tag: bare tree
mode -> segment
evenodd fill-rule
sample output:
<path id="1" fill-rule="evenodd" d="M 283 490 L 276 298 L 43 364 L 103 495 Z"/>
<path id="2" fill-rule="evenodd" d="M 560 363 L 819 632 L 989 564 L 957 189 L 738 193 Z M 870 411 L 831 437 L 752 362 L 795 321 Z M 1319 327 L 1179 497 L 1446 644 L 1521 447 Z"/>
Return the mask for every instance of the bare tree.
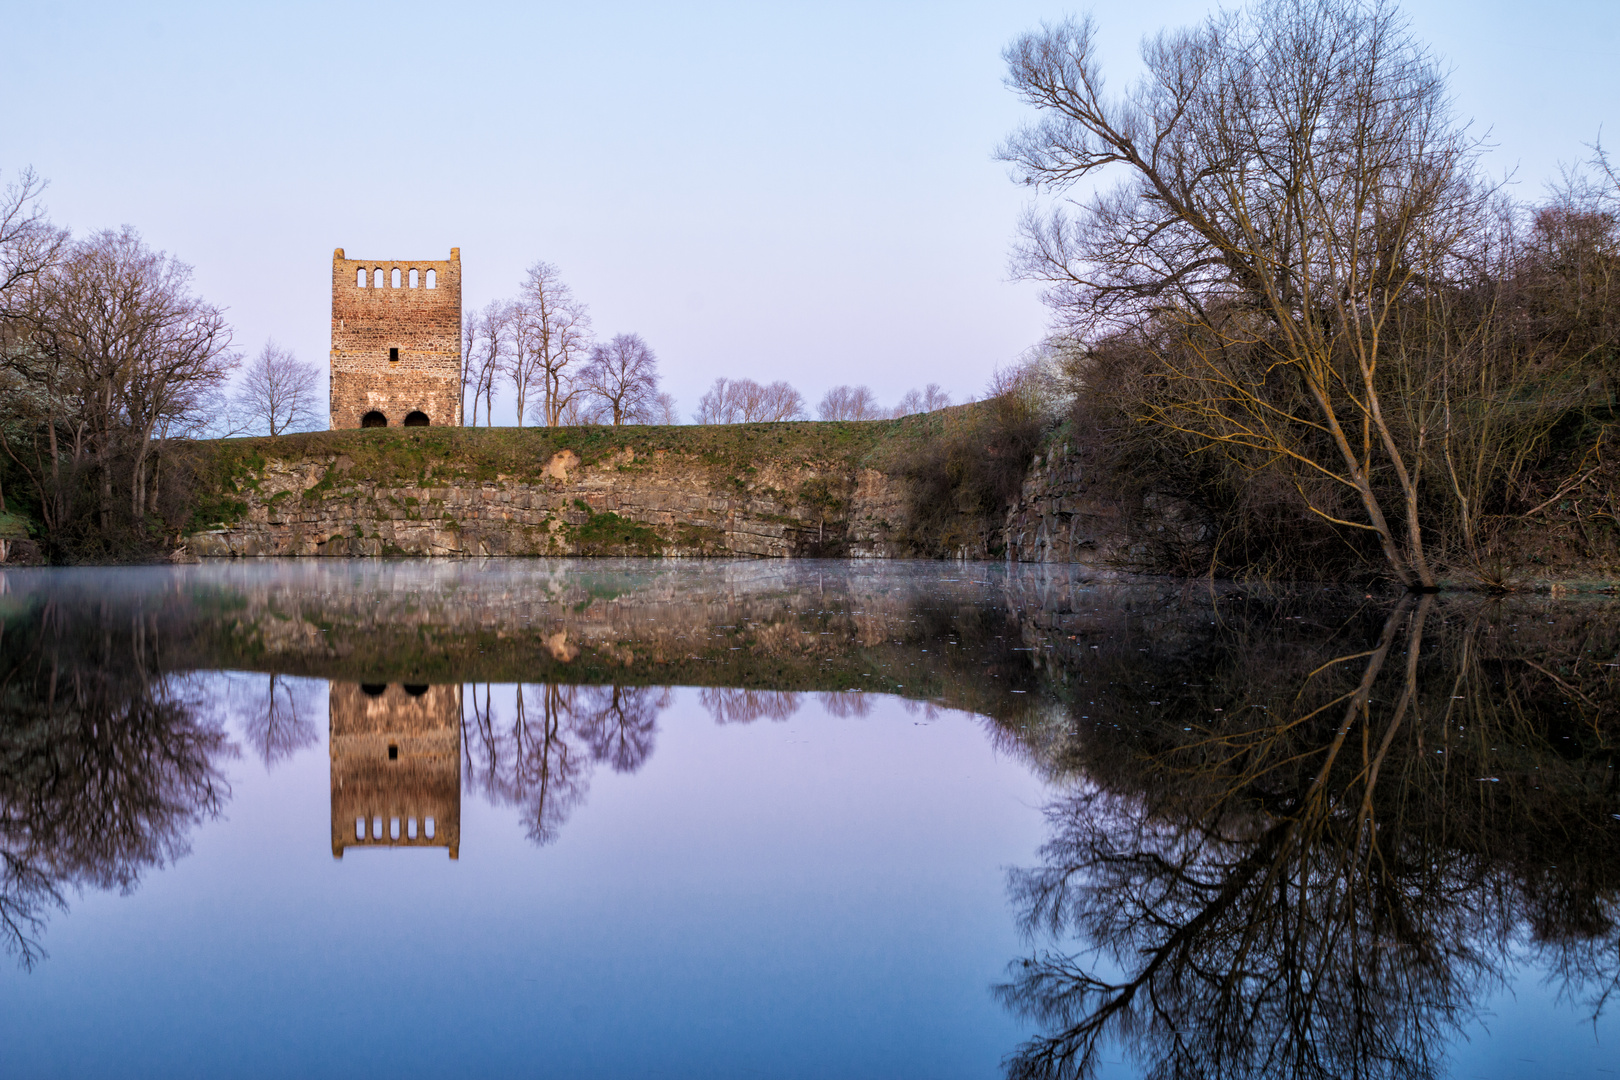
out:
<path id="1" fill-rule="evenodd" d="M 538 261 L 528 269 L 518 302 L 523 313 L 522 325 L 529 336 L 534 376 L 542 392 L 537 417 L 544 425 L 557 426 L 577 390 L 572 377 L 590 355 L 592 334 L 587 307 L 576 299 L 553 264 Z M 523 411 L 521 398 L 518 411 Z"/>
<path id="2" fill-rule="evenodd" d="M 293 352 L 279 346 L 271 338 L 246 368 L 234 403 L 239 417 L 253 429 L 261 429 L 273 437 L 287 431 L 307 428 L 318 420 L 319 370 L 312 364 L 299 361 Z"/>
<path id="3" fill-rule="evenodd" d="M 661 392 L 657 394 L 649 413 L 647 422 L 662 425 L 678 425 L 682 423 L 677 406 L 677 401 L 673 395 L 667 392 Z"/>
<path id="4" fill-rule="evenodd" d="M 718 376 L 711 388 L 700 397 L 698 411 L 692 415 L 695 422 L 704 425 L 729 424 L 738 422 L 740 410 L 733 389 L 735 382 Z"/>
<path id="5" fill-rule="evenodd" d="M 595 346 L 581 374 L 580 385 L 601 409 L 601 419 L 616 426 L 628 423 L 646 423 L 654 415 L 659 395 L 656 356 L 638 334 L 618 334 L 607 343 Z"/>
<path id="6" fill-rule="evenodd" d="M 891 416 L 895 418 L 936 411 L 952 404 L 950 395 L 936 383 L 930 383 L 921 391 L 914 389 L 907 392 L 892 411 Z"/>
<path id="7" fill-rule="evenodd" d="M 887 412 L 878 405 L 875 395 L 868 387 L 841 385 L 829 390 L 818 405 L 818 417 L 824 421 L 847 420 L 869 420 L 886 418 Z"/>
<path id="8" fill-rule="evenodd" d="M 148 249 L 131 227 L 119 230 L 99 232 L 71 246 L 59 264 L 38 279 L 28 320 L 32 330 L 31 351 L 49 371 L 50 392 L 73 410 L 71 415 L 52 415 L 48 434 L 52 464 L 58 459 L 57 436 L 64 424 L 75 441 L 75 455 L 87 450 L 96 467 L 101 527 L 108 528 L 113 507 L 114 472 L 127 468 L 130 514 L 138 525 L 156 494 L 154 477 L 146 469 L 162 424 L 194 415 L 200 397 L 221 387 L 236 362 L 222 310 L 189 294 L 191 268 L 166 254 Z"/>
<path id="9" fill-rule="evenodd" d="M 530 390 L 540 381 L 537 370 L 542 338 L 540 320 L 536 312 L 523 298 L 507 303 L 505 310 L 506 346 L 500 362 L 500 370 L 513 384 L 516 400 L 517 426 L 522 427 Z"/>
<path id="10" fill-rule="evenodd" d="M 492 426 L 492 400 L 496 379 L 503 369 L 503 361 L 506 354 L 508 333 L 508 307 L 503 301 L 492 301 L 475 315 L 469 315 L 469 331 L 464 337 L 470 361 L 464 368 L 464 379 L 472 388 L 472 426 L 476 427 L 479 399 L 483 399 L 485 406 L 486 426 Z"/>
<path id="11" fill-rule="evenodd" d="M 0 319 L 22 315 L 25 309 L 12 307 L 10 298 L 22 295 L 42 273 L 57 262 L 68 241 L 68 231 L 51 224 L 39 200 L 46 184 L 30 169 L 25 169 L 0 192 Z"/>
<path id="12" fill-rule="evenodd" d="M 467 426 L 465 403 L 468 390 L 474 383 L 475 358 L 477 354 L 481 322 L 477 311 L 469 309 L 464 313 L 461 337 L 461 393 L 464 405 L 463 416 L 463 426 Z M 475 395 L 471 426 L 476 426 L 476 411 L 477 399 Z"/>
<path id="13" fill-rule="evenodd" d="M 723 377 L 718 379 L 700 399 L 699 411 L 693 417 L 700 424 L 727 424 L 743 422 L 768 422 L 804 419 L 806 414 L 802 395 L 784 380 L 762 385 L 750 379 L 729 380 Z"/>
<path id="14" fill-rule="evenodd" d="M 38 357 L 23 345 L 29 338 L 21 321 L 29 309 L 25 298 L 41 274 L 56 264 L 69 238 L 68 232 L 51 224 L 39 199 L 46 184 L 30 169 L 25 169 L 0 192 L 0 395 L 14 407 L 0 410 L 0 438 L 4 438 L 5 428 L 20 420 L 29 427 L 25 418 L 40 410 L 42 388 L 38 383 Z M 0 515 L 6 512 L 4 490 L 0 487 Z"/>
<path id="15" fill-rule="evenodd" d="M 1012 90 L 1042 114 L 1000 151 L 1027 185 L 1061 191 L 1110 169 L 1125 172 L 1121 186 L 1093 196 L 1074 213 L 1029 214 L 1018 259 L 1024 275 L 1049 282 L 1048 299 L 1080 338 L 1110 329 L 1151 327 L 1151 337 L 1173 344 L 1160 355 L 1168 388 L 1148 419 L 1291 479 L 1309 510 L 1337 525 L 1374 534 L 1395 576 L 1412 587 L 1433 587 L 1420 513 L 1420 464 L 1444 419 L 1435 384 L 1444 367 L 1392 354 L 1391 333 L 1402 308 L 1455 275 L 1469 240 L 1477 236 L 1489 194 L 1472 178 L 1476 148 L 1450 120 L 1444 76 L 1386 0 L 1263 0 L 1244 12 L 1215 15 L 1202 27 L 1156 36 L 1142 46 L 1148 73 L 1123 99 L 1104 97 L 1093 21 L 1066 21 L 1020 37 L 1005 53 Z M 1312 482 L 1345 490 L 1361 508 L 1352 520 L 1310 494 Z"/>

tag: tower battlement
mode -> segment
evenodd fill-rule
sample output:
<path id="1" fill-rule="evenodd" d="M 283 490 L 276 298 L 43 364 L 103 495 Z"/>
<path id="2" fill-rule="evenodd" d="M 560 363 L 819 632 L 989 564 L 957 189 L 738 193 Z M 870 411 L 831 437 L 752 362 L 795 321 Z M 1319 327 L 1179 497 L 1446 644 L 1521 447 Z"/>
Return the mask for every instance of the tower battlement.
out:
<path id="1" fill-rule="evenodd" d="M 452 860 L 459 855 L 461 686 L 333 683 L 330 688 L 331 819 L 333 855 L 338 858 L 350 847 L 446 847 Z"/>
<path id="2" fill-rule="evenodd" d="M 449 260 L 354 260 L 338 247 L 333 256 L 330 408 L 332 429 L 378 426 L 459 426 L 462 421 L 461 368 L 461 265 L 459 248 L 451 248 Z"/>

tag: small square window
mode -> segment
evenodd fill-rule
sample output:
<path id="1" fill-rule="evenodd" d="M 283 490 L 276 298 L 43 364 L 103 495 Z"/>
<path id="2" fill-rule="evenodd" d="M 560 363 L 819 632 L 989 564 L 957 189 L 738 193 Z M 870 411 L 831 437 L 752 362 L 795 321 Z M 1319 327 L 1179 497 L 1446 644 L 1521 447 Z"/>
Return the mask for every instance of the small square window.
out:
<path id="1" fill-rule="evenodd" d="M 399 349 L 396 347 L 391 347 L 389 351 L 389 360 L 396 363 L 399 359 Z"/>

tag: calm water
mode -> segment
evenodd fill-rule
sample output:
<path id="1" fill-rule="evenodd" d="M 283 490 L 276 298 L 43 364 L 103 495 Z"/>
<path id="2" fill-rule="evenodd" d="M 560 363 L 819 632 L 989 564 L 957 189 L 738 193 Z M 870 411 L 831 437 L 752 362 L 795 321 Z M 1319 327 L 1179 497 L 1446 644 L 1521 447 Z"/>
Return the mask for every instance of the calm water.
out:
<path id="1" fill-rule="evenodd" d="M 1610 602 L 1253 594 L 1236 588 L 1094 583 L 1062 570 L 954 564 L 293 561 L 187 567 L 0 571 L 0 1076 L 539 1076 L 988 1077 L 1008 1074 L 1247 1078 L 1620 1075 L 1620 777 L 1620 606 Z"/>

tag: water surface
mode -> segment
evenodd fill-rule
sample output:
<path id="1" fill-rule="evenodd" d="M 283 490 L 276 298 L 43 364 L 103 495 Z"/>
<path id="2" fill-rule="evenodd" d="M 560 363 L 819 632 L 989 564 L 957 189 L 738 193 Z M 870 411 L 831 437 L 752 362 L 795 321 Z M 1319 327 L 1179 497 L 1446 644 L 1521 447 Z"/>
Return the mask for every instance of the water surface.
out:
<path id="1" fill-rule="evenodd" d="M 1609 1069 L 1616 1028 L 1607 1005 L 1620 969 L 1620 799 L 1612 757 L 1620 686 L 1620 613 L 1612 603 L 1378 598 L 1332 591 L 1265 596 L 1232 587 L 1099 583 L 1060 569 L 940 564 L 589 562 L 274 562 L 159 568 L 6 571 L 0 578 L 0 933 L 0 1056 L 8 1076 L 560 1075 L 609 1076 L 1447 1076 L 1591 1075 Z"/>

